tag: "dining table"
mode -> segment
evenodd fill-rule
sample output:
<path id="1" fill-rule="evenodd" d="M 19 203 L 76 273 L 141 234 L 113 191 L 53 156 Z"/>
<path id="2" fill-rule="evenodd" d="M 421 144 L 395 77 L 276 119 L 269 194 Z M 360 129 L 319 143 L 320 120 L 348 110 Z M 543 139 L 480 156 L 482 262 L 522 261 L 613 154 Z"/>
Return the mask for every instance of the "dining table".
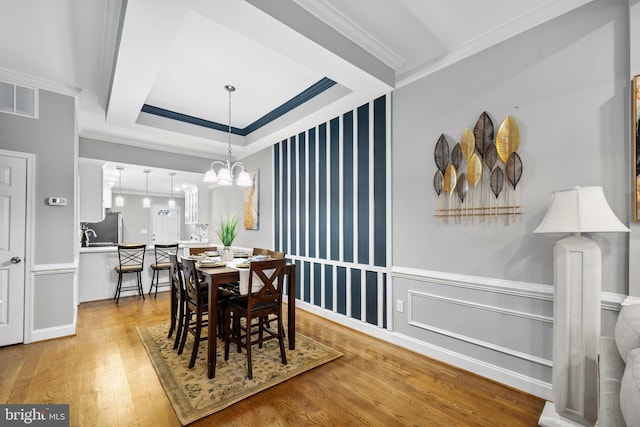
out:
<path id="1" fill-rule="evenodd" d="M 207 374 L 209 379 L 216 377 L 215 376 L 217 347 L 217 326 L 218 316 L 210 313 L 217 313 L 217 290 L 220 285 L 227 283 L 233 283 L 240 282 L 241 275 L 240 268 L 235 266 L 240 261 L 247 261 L 246 257 L 231 262 L 224 266 L 218 266 L 214 267 L 208 266 L 204 263 L 197 265 L 197 269 L 202 278 L 208 283 L 208 309 L 210 314 L 208 317 L 208 329 Z M 287 308 L 288 312 L 287 321 L 287 334 L 289 347 L 290 351 L 295 349 L 295 315 L 296 281 L 296 264 L 292 262 L 287 261 L 284 272 L 287 289 Z"/>

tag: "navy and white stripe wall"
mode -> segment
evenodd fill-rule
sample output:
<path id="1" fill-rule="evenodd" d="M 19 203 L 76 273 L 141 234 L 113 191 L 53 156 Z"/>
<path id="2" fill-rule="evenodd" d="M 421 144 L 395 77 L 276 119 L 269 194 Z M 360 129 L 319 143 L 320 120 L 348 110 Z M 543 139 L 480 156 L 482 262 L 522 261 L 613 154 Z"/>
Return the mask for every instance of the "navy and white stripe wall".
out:
<path id="1" fill-rule="evenodd" d="M 274 228 L 276 249 L 285 252 L 297 265 L 297 298 L 310 304 L 383 328 L 388 327 L 387 299 L 389 271 L 388 233 L 389 223 L 388 205 L 390 198 L 388 180 L 389 165 L 390 105 L 389 96 L 383 96 L 356 109 L 273 145 L 274 179 Z"/>

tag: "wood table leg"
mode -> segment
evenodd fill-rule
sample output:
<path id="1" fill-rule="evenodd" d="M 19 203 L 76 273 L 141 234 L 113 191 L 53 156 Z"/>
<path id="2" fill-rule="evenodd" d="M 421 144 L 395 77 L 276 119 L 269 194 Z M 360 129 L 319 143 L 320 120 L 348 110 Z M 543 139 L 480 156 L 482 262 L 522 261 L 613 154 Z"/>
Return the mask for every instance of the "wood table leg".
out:
<path id="1" fill-rule="evenodd" d="M 296 288 L 296 264 L 292 263 L 289 267 L 288 282 L 289 283 L 288 290 L 288 331 L 289 349 L 294 351 L 295 347 L 295 310 Z"/>
<path id="2" fill-rule="evenodd" d="M 207 275 L 206 278 L 208 285 L 208 340 L 208 350 L 207 359 L 208 367 L 207 374 L 209 379 L 214 378 L 215 377 L 217 346 L 217 322 L 218 318 L 217 313 L 217 284 L 213 287 L 211 275 Z"/>

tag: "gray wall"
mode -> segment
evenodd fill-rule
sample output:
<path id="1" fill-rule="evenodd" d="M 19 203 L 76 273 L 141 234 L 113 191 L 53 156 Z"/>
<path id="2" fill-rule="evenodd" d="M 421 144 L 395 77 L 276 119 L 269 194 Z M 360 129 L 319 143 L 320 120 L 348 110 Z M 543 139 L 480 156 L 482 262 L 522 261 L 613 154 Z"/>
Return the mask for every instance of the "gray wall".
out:
<path id="1" fill-rule="evenodd" d="M 74 98 L 41 90 L 39 94 L 39 119 L 33 119 L 0 113 L 0 148 L 10 150 L 35 154 L 34 211 L 34 241 L 26 244 L 33 247 L 34 257 L 31 264 L 34 270 L 25 272 L 30 276 L 32 289 L 31 298 L 25 302 L 33 317 L 30 333 L 34 340 L 75 333 L 74 281 L 76 237 L 78 233 L 75 198 L 77 138 L 75 132 Z M 60 196 L 67 199 L 66 207 L 53 207 L 45 204 L 45 199 L 51 196 Z"/>
<path id="2" fill-rule="evenodd" d="M 600 0 L 592 3 L 394 92 L 393 161 L 393 265 L 542 284 L 552 284 L 552 247 L 561 236 L 531 234 L 544 215 L 552 191 L 576 186 L 601 185 L 612 208 L 621 220 L 628 223 L 630 208 L 628 125 L 628 8 L 625 2 Z M 518 199 L 524 213 L 517 223 L 506 226 L 502 221 L 496 224 L 440 224 L 434 217 L 437 200 L 432 184 L 436 170 L 433 153 L 436 141 L 442 132 L 458 141 L 465 128 L 472 128 L 483 110 L 490 114 L 497 128 L 507 115 L 514 116 L 520 128 L 521 140 L 519 152 L 524 165 L 524 173 L 518 188 Z M 627 293 L 627 234 L 599 234 L 591 236 L 601 247 L 603 254 L 603 291 Z"/>
<path id="3" fill-rule="evenodd" d="M 393 200 L 392 204 L 393 304 L 400 299 L 405 303 L 403 312 L 394 311 L 394 334 L 409 337 L 418 349 L 430 355 L 544 397 L 550 396 L 553 317 L 553 246 L 563 235 L 532 235 L 545 214 L 552 191 L 587 185 L 601 185 L 612 209 L 624 223 L 630 222 L 629 67 L 628 2 L 598 0 L 415 82 L 397 89 L 393 95 Z M 518 201 L 524 214 L 514 223 L 443 224 L 436 219 L 437 198 L 433 187 L 435 143 L 442 132 L 456 142 L 467 127 L 472 129 L 483 110 L 491 114 L 496 130 L 507 115 L 514 117 L 521 131 L 520 150 L 524 172 L 518 188 Z M 628 292 L 628 234 L 598 234 L 590 235 L 602 249 L 603 334 L 610 336 L 621 298 Z"/>
<path id="4" fill-rule="evenodd" d="M 39 90 L 39 119 L 33 119 L 7 114 L 0 114 L 0 148 L 22 152 L 32 153 L 36 155 L 35 192 L 35 239 L 36 239 L 34 264 L 47 264 L 70 263 L 74 261 L 74 237 L 77 233 L 77 226 L 74 222 L 75 202 L 74 196 L 75 174 L 75 160 L 76 138 L 74 128 L 74 98 L 41 90 Z M 60 196 L 67 199 L 67 206 L 62 208 L 47 206 L 44 200 L 50 196 Z"/>
<path id="5" fill-rule="evenodd" d="M 149 149 L 92 139 L 81 137 L 79 140 L 79 157 L 134 164 L 167 169 L 174 169 L 189 172 L 202 173 L 210 168 L 211 159 L 173 153 L 168 153 L 165 151 Z"/>
<path id="6" fill-rule="evenodd" d="M 210 230 L 213 236 L 212 241 L 218 244 L 219 240 L 215 231 L 221 216 L 230 213 L 234 213 L 238 215 L 240 225 L 238 231 L 238 236 L 234 242 L 234 246 L 250 248 L 256 247 L 273 248 L 273 213 L 272 190 L 273 172 L 271 147 L 241 160 L 249 171 L 259 170 L 259 230 L 245 230 L 243 224 L 244 198 L 244 189 L 240 187 L 220 187 L 210 190 Z"/>

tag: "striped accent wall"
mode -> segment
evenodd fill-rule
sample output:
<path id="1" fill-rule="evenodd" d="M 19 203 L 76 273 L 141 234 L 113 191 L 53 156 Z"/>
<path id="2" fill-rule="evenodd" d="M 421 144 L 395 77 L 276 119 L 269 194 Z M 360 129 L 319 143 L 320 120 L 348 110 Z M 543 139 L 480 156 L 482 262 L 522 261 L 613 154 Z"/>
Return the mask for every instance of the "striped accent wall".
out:
<path id="1" fill-rule="evenodd" d="M 387 328 L 387 281 L 390 276 L 387 246 L 387 208 L 390 198 L 387 185 L 388 167 L 388 129 L 391 111 L 388 96 L 383 96 L 354 110 L 279 142 L 273 146 L 274 178 L 274 228 L 276 249 L 285 252 L 297 265 L 297 298 L 310 304 L 383 328 Z"/>

